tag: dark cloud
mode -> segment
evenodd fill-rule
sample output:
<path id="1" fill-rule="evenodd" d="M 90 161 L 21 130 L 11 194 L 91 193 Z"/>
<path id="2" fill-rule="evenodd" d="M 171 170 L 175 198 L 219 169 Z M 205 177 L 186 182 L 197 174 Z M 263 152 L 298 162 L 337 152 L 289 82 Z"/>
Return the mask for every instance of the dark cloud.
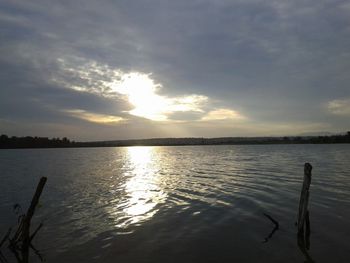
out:
<path id="1" fill-rule="evenodd" d="M 109 91 L 103 84 L 103 80 L 110 80 L 111 76 L 90 72 L 88 79 L 68 71 L 58 61 L 70 61 L 74 70 L 81 69 L 92 61 L 112 69 L 152 73 L 152 78 L 163 86 L 159 93 L 167 97 L 197 94 L 208 96 L 211 100 L 211 107 L 233 109 L 245 115 L 252 123 L 246 123 L 246 130 L 256 129 L 256 134 L 263 133 L 262 125 L 271 124 L 271 128 L 282 123 L 314 123 L 317 130 L 322 123 L 327 130 L 343 130 L 348 124 L 347 115 L 336 116 L 326 107 L 330 101 L 350 98 L 349 77 L 350 60 L 349 49 L 350 36 L 349 5 L 346 1 L 261 1 L 257 0 L 235 1 L 99 1 L 85 0 L 65 2 L 27 1 L 12 0 L 0 2 L 0 82 L 0 118 L 12 123 L 26 120 L 39 123 L 54 123 L 71 126 L 76 119 L 63 110 L 78 109 L 97 114 L 121 116 L 130 119 L 126 128 L 121 124 L 116 128 L 105 127 L 100 136 L 111 136 L 117 129 L 120 133 L 116 137 L 122 137 L 131 130 L 140 132 L 139 137 L 156 135 L 160 124 L 149 122 L 141 124 L 125 112 L 132 108 L 123 98 L 103 96 Z M 198 129 L 192 125 L 178 125 L 189 134 L 196 134 L 207 125 L 209 134 L 220 135 L 220 127 L 210 129 L 208 124 L 201 123 Z M 173 120 L 200 120 L 200 113 L 178 112 L 169 116 Z M 226 128 L 221 124 L 222 130 L 244 132 L 244 126 Z M 72 90 L 72 86 L 86 87 L 86 92 Z M 75 125 L 90 125 L 81 120 Z M 23 126 L 23 133 L 26 133 L 27 126 Z M 72 134 L 76 129 L 69 128 Z M 313 129 L 306 125 L 304 129 Z"/>
<path id="2" fill-rule="evenodd" d="M 41 63 L 37 64 L 24 58 L 13 57 L 13 61 L 0 62 L 0 68 L 2 68 L 0 75 L 2 86 L 0 92 L 0 118 L 9 120 L 43 122 L 72 122 L 72 118 L 64 110 L 78 109 L 99 114 L 110 115 L 125 116 L 124 111 L 131 109 L 131 106 L 125 100 L 114 97 L 110 98 L 86 92 L 81 92 L 59 85 L 51 80 L 52 77 L 57 76 L 64 75 L 66 81 L 72 84 L 78 81 L 67 74 L 55 64 Z M 84 83 L 84 80 L 78 79 L 81 86 L 88 86 L 90 83 Z"/>

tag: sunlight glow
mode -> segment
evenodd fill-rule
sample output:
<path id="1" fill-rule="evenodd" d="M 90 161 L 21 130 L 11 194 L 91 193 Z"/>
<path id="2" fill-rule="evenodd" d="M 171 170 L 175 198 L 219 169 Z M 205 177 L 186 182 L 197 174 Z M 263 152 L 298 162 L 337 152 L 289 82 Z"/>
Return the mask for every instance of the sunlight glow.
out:
<path id="1" fill-rule="evenodd" d="M 202 112 L 201 105 L 209 99 L 206 96 L 192 95 L 182 97 L 170 98 L 156 94 L 161 87 L 161 85 L 157 84 L 146 74 L 142 74 L 134 72 L 122 76 L 120 81 L 113 82 L 112 89 L 117 92 L 128 96 L 129 101 L 135 108 L 128 113 L 156 121 L 165 121 L 168 119 L 168 115 L 174 112 L 182 112 L 191 111 Z"/>
<path id="2" fill-rule="evenodd" d="M 85 111 L 83 110 L 75 109 L 73 110 L 64 110 L 64 112 L 69 113 L 71 116 L 91 122 L 103 124 L 112 124 L 120 122 L 124 120 L 122 117 L 110 115 L 98 114 Z"/>
<path id="3" fill-rule="evenodd" d="M 154 83 L 152 79 L 151 79 L 146 75 L 135 73 L 130 73 L 122 77 L 122 82 L 119 89 L 117 91 L 128 96 L 131 104 L 136 107 L 128 113 L 138 116 L 148 118 L 148 119 L 161 121 L 166 119 L 166 116 L 164 114 L 164 109 L 166 109 L 168 103 L 166 99 L 156 94 L 156 90 L 160 87 Z"/>
<path id="4" fill-rule="evenodd" d="M 151 147 L 127 147 L 129 162 L 128 166 L 132 169 L 132 176 L 126 183 L 125 188 L 128 198 L 127 203 L 123 211 L 132 218 L 130 223 L 136 223 L 151 217 L 159 210 L 155 209 L 156 205 L 162 202 L 166 199 L 166 195 L 159 186 L 158 177 L 156 173 L 156 165 L 153 161 L 152 157 L 155 152 L 155 148 Z"/>
<path id="5" fill-rule="evenodd" d="M 235 111 L 228 109 L 217 109 L 209 112 L 208 112 L 206 116 L 204 116 L 202 120 L 208 121 L 211 120 L 225 120 L 229 119 L 236 120 L 241 120 L 246 118 L 236 111 Z"/>
<path id="6" fill-rule="evenodd" d="M 81 58 L 76 58 L 71 61 L 63 59 L 57 61 L 69 78 L 79 81 L 67 81 L 67 77 L 55 76 L 52 80 L 61 86 L 83 93 L 88 93 L 107 98 L 125 102 L 126 107 L 121 112 L 155 121 L 170 122 L 186 122 L 189 120 L 196 121 L 237 120 L 247 119 L 241 113 L 227 108 L 216 108 L 211 99 L 207 96 L 195 94 L 187 94 L 180 96 L 171 97 L 160 93 L 162 86 L 153 79 L 151 74 L 136 71 L 130 72 L 126 72 L 119 68 L 113 68 L 107 65 L 101 64 L 95 61 L 87 61 Z M 117 116 L 104 115 L 87 112 L 80 110 L 69 110 L 68 113 L 73 116 L 93 122 L 102 123 L 116 123 L 125 119 Z"/>

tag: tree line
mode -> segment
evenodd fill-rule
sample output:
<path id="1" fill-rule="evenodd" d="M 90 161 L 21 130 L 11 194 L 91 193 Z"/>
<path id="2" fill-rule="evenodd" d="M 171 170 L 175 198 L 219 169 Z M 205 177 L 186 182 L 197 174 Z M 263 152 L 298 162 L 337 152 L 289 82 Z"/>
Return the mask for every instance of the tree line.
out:
<path id="1" fill-rule="evenodd" d="M 129 140 L 104 141 L 86 142 L 78 142 L 72 141 L 65 137 L 61 138 L 35 137 L 29 136 L 21 137 L 2 135 L 0 137 L 0 148 L 4 149 L 8 148 L 57 148 L 80 147 L 107 147 L 130 146 L 160 146 L 193 145 L 233 145 L 256 144 L 320 144 L 343 143 L 350 143 L 350 130 L 344 134 L 339 135 L 319 136 L 306 136 L 262 137 L 233 137 L 211 138 L 159 138 L 151 139 Z"/>
<path id="2" fill-rule="evenodd" d="M 18 137 L 14 136 L 10 137 L 4 134 L 0 136 L 0 148 L 50 148 L 65 147 L 69 147 L 73 146 L 75 142 L 74 141 L 70 141 L 69 139 L 65 137 L 61 138 L 51 138 L 51 139 L 47 137 L 31 137 L 33 136 Z"/>

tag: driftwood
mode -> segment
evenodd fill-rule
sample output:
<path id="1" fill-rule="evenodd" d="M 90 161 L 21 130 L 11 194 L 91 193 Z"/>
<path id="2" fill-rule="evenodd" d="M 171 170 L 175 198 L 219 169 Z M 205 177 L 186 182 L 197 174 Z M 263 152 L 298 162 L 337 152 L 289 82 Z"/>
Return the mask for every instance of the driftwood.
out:
<path id="1" fill-rule="evenodd" d="M 15 256 L 18 262 L 24 263 L 28 263 L 29 257 L 29 249 L 32 249 L 39 257 L 42 261 L 42 258 L 38 250 L 33 246 L 31 242 L 43 225 L 42 222 L 31 235 L 30 233 L 31 221 L 38 203 L 47 179 L 46 177 L 42 177 L 39 182 L 26 214 L 20 215 L 18 218 L 18 225 L 16 230 L 13 236 L 11 238 L 10 235 L 13 228 L 9 228 L 8 232 L 0 242 L 0 248 L 7 240 L 9 243 L 9 248 Z M 15 211 L 19 206 L 20 207 L 17 203 L 14 207 Z M 3 256 L 0 260 L 6 262 L 6 260 Z"/>

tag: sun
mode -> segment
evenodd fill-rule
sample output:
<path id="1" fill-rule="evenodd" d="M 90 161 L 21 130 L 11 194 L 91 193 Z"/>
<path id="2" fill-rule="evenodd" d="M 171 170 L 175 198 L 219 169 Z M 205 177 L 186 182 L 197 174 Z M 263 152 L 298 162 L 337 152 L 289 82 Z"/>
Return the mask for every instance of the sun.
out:
<path id="1" fill-rule="evenodd" d="M 162 86 L 149 77 L 152 74 L 148 74 L 133 72 L 132 73 L 122 74 L 118 80 L 109 85 L 113 91 L 127 96 L 129 101 L 134 107 L 129 113 L 133 115 L 149 119 L 155 121 L 169 121 L 168 117 L 175 112 L 199 112 L 203 113 L 202 106 L 208 101 L 208 97 L 194 94 L 180 97 L 170 97 L 157 94 Z"/>
<path id="2" fill-rule="evenodd" d="M 118 84 L 113 86 L 113 89 L 119 93 L 123 94 L 128 96 L 128 100 L 135 107 L 129 113 L 133 115 L 143 117 L 152 120 L 159 121 L 163 121 L 167 119 L 166 115 L 168 111 L 170 103 L 169 99 L 156 94 L 158 88 L 160 88 L 160 84 L 155 84 L 153 80 L 146 74 L 142 74 L 134 72 L 133 73 L 129 73 L 122 76 L 121 80 Z"/>

